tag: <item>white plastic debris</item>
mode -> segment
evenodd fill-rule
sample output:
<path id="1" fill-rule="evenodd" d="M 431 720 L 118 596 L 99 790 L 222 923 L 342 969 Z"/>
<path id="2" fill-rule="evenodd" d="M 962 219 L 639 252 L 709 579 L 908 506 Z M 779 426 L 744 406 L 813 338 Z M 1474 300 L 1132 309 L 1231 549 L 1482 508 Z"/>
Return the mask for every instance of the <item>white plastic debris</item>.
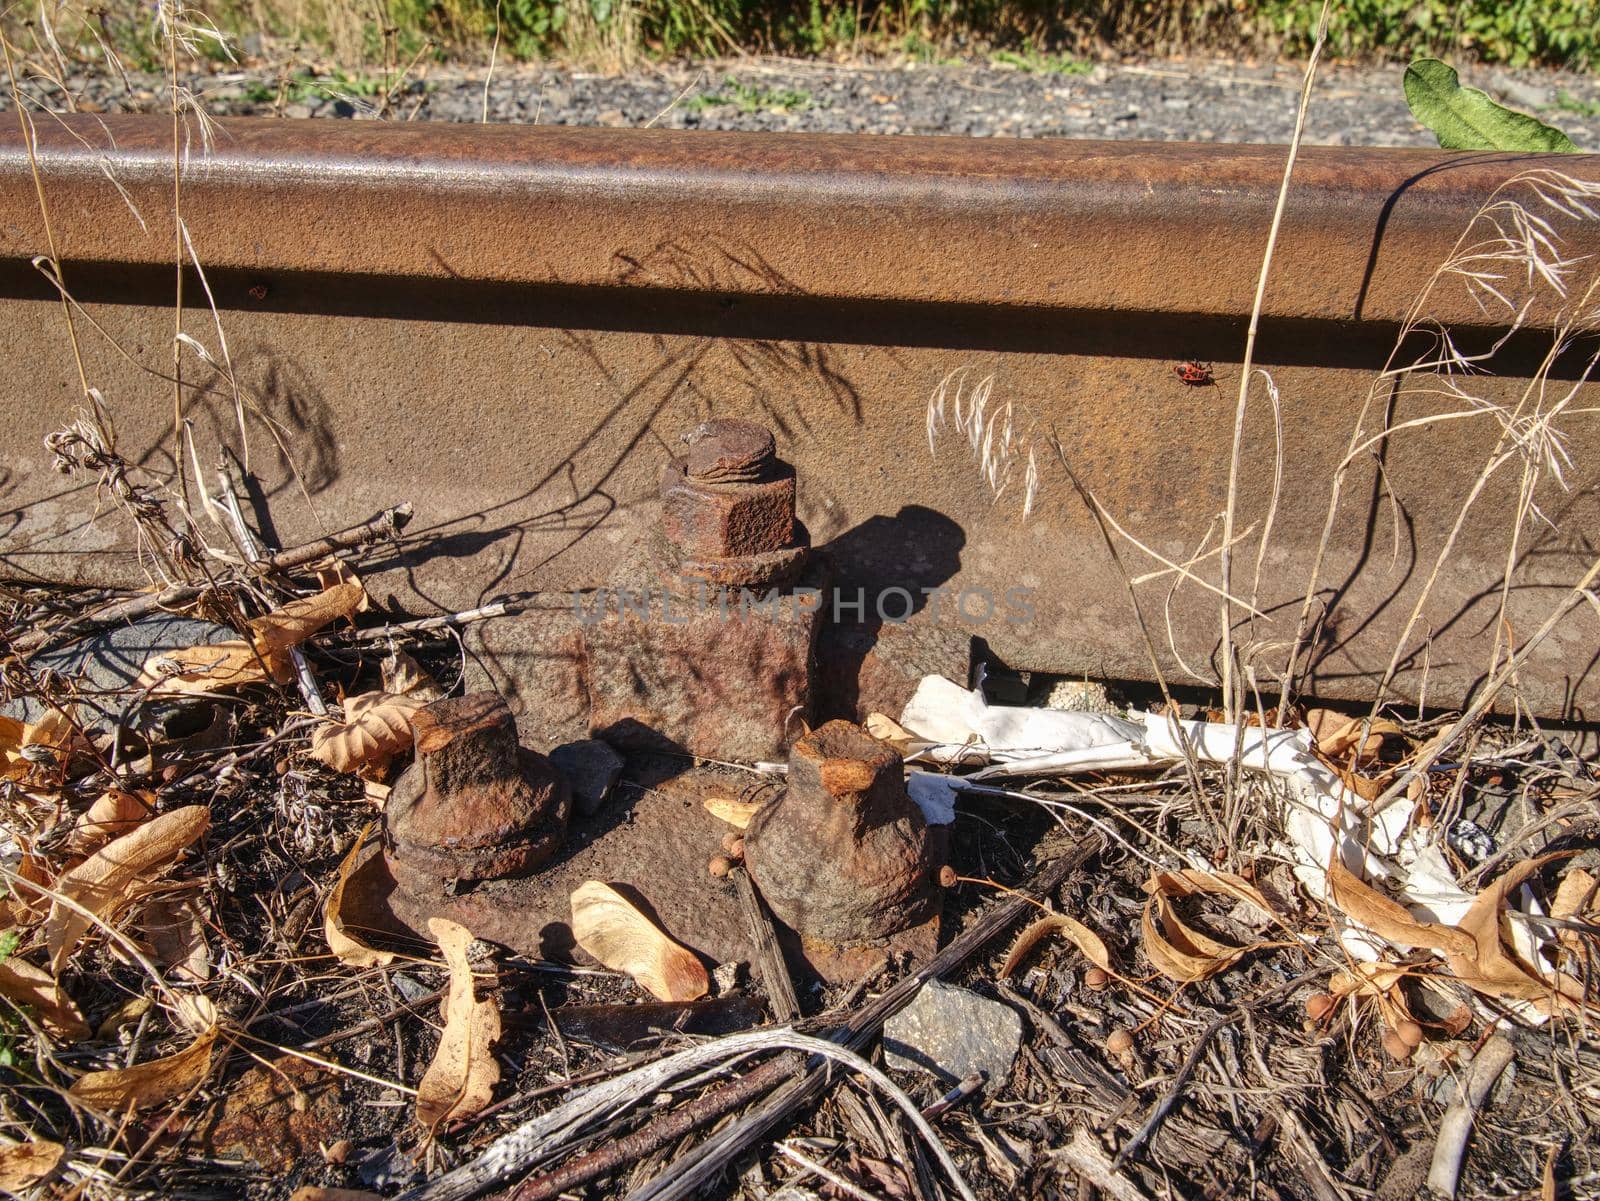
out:
<path id="1" fill-rule="evenodd" d="M 984 762 L 1036 757 L 1040 755 L 1127 743 L 1140 737 L 1139 728 L 1119 717 L 1093 713 L 988 705 L 980 694 L 938 676 L 926 676 L 902 712 L 900 724 L 919 737 L 935 744 L 920 754 L 935 761 Z"/>
<path id="2" fill-rule="evenodd" d="M 1134 710 L 1125 718 L 1101 714 L 988 705 L 981 694 L 936 676 L 925 677 L 902 714 L 901 723 L 910 733 L 935 744 L 914 757 L 936 762 L 991 765 L 962 779 L 917 771 L 907 785 L 925 812 L 954 815 L 956 796 L 963 790 L 1006 776 L 1070 774 L 1174 764 L 1192 755 L 1198 764 L 1222 765 L 1237 761 L 1247 770 L 1269 773 L 1285 785 L 1291 802 L 1286 827 L 1296 877 L 1312 899 L 1326 901 L 1326 869 L 1336 845 L 1346 867 L 1370 882 L 1381 884 L 1420 920 L 1456 924 L 1474 899 L 1457 884 L 1437 845 L 1412 828 L 1415 804 L 1402 796 L 1375 812 L 1314 754 L 1310 731 L 1190 721 Z M 1355 960 L 1377 961 L 1391 948 L 1384 940 L 1334 910 L 1333 917 L 1341 945 Z M 1536 962 L 1536 939 L 1522 915 L 1512 911 L 1512 942 L 1527 961 Z M 1540 912 L 1525 888 L 1520 895 L 1524 915 Z M 1531 1020 L 1540 1020 L 1530 1006 L 1513 1006 Z"/>

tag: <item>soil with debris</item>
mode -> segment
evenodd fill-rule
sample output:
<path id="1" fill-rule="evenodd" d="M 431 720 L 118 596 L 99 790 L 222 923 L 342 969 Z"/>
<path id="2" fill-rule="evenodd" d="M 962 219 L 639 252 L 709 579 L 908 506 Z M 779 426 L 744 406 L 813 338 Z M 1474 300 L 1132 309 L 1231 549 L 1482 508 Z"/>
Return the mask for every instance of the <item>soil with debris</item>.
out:
<path id="1" fill-rule="evenodd" d="M 715 62 L 652 64 L 621 75 L 603 75 L 560 66 L 500 65 L 484 93 L 484 70 L 424 65 L 396 85 L 375 73 L 357 78 L 308 68 L 228 70 L 190 80 L 209 110 L 217 114 L 355 118 L 379 114 L 398 119 L 625 127 L 1136 140 L 1283 143 L 1291 137 L 1302 73 L 1298 65 L 1212 61 L 1086 64 L 1027 60 L 1027 68 L 996 63 L 835 65 L 789 60 L 742 59 Z M 1403 99 L 1401 67 L 1333 66 L 1322 69 L 1304 140 L 1310 144 L 1433 147 L 1434 137 L 1413 120 Z M 1462 81 L 1565 130 L 1579 147 L 1600 148 L 1600 82 L 1594 75 L 1467 66 Z M 161 77 L 95 75 L 67 79 L 92 111 L 160 111 L 166 100 Z"/>
<path id="2" fill-rule="evenodd" d="M 655 1004 L 626 973 L 537 961 L 482 942 L 461 962 L 463 997 L 427 942 L 381 933 L 359 863 L 389 780 L 410 756 L 357 741 L 329 748 L 301 693 L 340 695 L 352 723 L 367 690 L 419 700 L 462 687 L 456 642 L 439 634 L 402 635 L 416 657 L 382 662 L 337 627 L 364 619 L 348 565 L 333 585 L 283 581 L 275 609 L 242 625 L 260 646 L 298 646 L 311 675 L 194 687 L 196 651 L 171 644 L 145 663 L 145 689 L 166 680 L 155 720 L 136 721 L 138 691 L 97 670 L 39 673 L 17 649 L 104 599 L 28 588 L 5 602 L 4 691 L 11 706 L 27 698 L 34 721 L 0 725 L 0 793 L 13 929 L 0 968 L 0 1131 L 0 1189 L 72 1189 L 93 1201 L 161 1196 L 315 1200 L 334 1188 L 426 1201 L 448 1172 L 484 1169 L 494 1142 L 562 1106 L 595 1105 L 478 1182 L 493 1195 L 630 1197 L 707 1153 L 713 1196 L 786 1199 L 1076 1196 L 1411 1200 L 1431 1173 L 1460 1173 L 1460 1198 L 1593 1196 L 1600 1177 L 1600 1044 L 1576 1010 L 1543 1025 L 1507 1020 L 1504 978 L 1465 987 L 1460 964 L 1413 951 L 1396 978 L 1363 984 L 1283 851 L 1289 797 L 1265 780 L 1202 768 L 1104 773 L 1070 782 L 1020 775 L 1003 790 L 964 792 L 954 820 L 942 942 L 963 952 L 917 992 L 919 965 L 892 953 L 855 985 L 794 978 L 802 1032 L 842 1039 L 887 995 L 909 1003 L 859 1042 L 889 1080 L 846 1070 L 740 1152 L 712 1152 L 711 1131 L 803 1073 L 805 1058 L 752 1050 L 739 1039 L 786 1038 L 766 966 L 722 964 L 707 1002 Z M 1592 998 L 1600 771 L 1553 741 L 1489 725 L 1417 795 L 1447 834 L 1453 870 L 1469 891 L 1512 868 L 1555 915 L 1561 970 Z M 1444 728 L 1444 721 L 1375 724 L 1317 710 L 1299 714 L 1321 747 L 1352 746 L 1343 778 L 1369 795 Z M 497 1029 L 476 1100 L 426 1123 L 422 1100 L 459 1022 L 458 1003 Z M 646 802 L 738 772 L 631 758 L 610 821 L 632 822 Z M 988 687 L 1017 704 L 1068 704 L 1061 680 L 993 669 Z M 677 1053 L 727 1057 L 718 1070 L 626 1083 Z M 100 920 L 71 926 L 67 908 L 29 905 L 26 878 L 81 900 Z M 206 822 L 156 856 L 133 849 L 157 827 L 200 810 Z M 603 868 L 649 898 L 654 867 L 636 852 Z M 1080 712 L 1098 722 L 1153 694 L 1113 686 Z M 1468 1137 L 1457 1151 L 1447 1133 L 1466 1111 Z M 107 858 L 140 869 L 105 875 Z"/>

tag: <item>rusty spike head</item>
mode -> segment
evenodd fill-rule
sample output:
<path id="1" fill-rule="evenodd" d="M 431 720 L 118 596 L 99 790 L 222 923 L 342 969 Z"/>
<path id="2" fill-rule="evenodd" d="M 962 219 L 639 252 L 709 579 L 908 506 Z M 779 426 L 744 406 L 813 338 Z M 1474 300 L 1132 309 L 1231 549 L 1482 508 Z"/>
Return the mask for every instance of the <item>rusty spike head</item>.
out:
<path id="1" fill-rule="evenodd" d="M 527 873 L 547 859 L 561 846 L 570 809 L 569 786 L 543 756 L 519 746 L 514 718 L 497 693 L 485 692 L 436 702 L 418 711 L 413 720 L 417 758 L 395 783 L 384 812 L 386 854 L 398 879 L 413 889 L 438 890 L 454 880 L 482 880 Z"/>
<path id="2" fill-rule="evenodd" d="M 936 863 L 942 858 L 942 831 L 931 830 L 904 789 L 902 756 L 852 723 L 833 720 L 800 739 L 791 751 L 786 791 L 757 814 L 746 831 L 744 851 L 749 871 L 776 916 L 812 940 L 845 947 L 877 941 L 923 922 L 936 913 L 941 902 L 935 884 Z"/>
<path id="3" fill-rule="evenodd" d="M 685 461 L 685 474 L 691 480 L 708 483 L 755 482 L 765 477 L 777 458 L 773 435 L 759 424 L 737 419 L 712 419 L 701 424 L 682 438 L 689 448 Z"/>

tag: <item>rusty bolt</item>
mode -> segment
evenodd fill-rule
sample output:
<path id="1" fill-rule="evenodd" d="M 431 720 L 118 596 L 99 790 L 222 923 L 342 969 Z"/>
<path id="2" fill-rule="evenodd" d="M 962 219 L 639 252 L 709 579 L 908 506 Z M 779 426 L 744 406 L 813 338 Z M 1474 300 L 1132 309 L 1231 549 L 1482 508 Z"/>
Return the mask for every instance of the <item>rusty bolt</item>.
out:
<path id="1" fill-rule="evenodd" d="M 526 874 L 550 858 L 562 844 L 571 807 L 569 786 L 543 756 L 519 745 L 514 719 L 502 699 L 491 691 L 426 705 L 413 716 L 416 760 L 394 784 L 384 810 L 385 854 L 396 880 L 414 892 L 441 892 L 456 882 L 480 881 Z"/>
<path id="2" fill-rule="evenodd" d="M 901 755 L 851 723 L 833 720 L 800 739 L 791 751 L 786 791 L 756 814 L 744 836 L 748 870 L 775 915 L 807 938 L 839 946 L 863 945 L 900 932 L 935 916 L 941 903 L 935 881 L 944 846 L 905 791 Z"/>
<path id="3" fill-rule="evenodd" d="M 703 423 L 681 438 L 690 447 L 684 461 L 688 478 L 699 483 L 747 483 L 762 480 L 777 463 L 774 437 L 767 429 L 755 423 L 733 419 L 714 419 Z"/>
<path id="4" fill-rule="evenodd" d="M 804 560 L 807 549 L 798 538 L 795 520 L 796 482 L 793 468 L 777 459 L 772 435 L 758 424 L 722 418 L 704 423 L 684 437 L 689 452 L 665 466 L 660 484 L 664 533 L 680 554 L 679 572 L 720 585 L 750 585 L 780 582 L 792 577 Z"/>

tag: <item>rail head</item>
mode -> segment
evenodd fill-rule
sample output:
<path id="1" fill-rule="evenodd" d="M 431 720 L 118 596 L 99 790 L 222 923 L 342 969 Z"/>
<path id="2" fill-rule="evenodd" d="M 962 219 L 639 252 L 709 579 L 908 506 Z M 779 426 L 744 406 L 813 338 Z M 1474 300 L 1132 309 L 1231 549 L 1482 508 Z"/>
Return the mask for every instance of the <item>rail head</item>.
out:
<path id="1" fill-rule="evenodd" d="M 605 287 L 1130 313 L 1248 314 L 1285 153 L 1283 147 L 789 134 L 718 134 L 677 131 L 225 119 L 208 148 L 192 137 L 183 153 L 184 220 L 205 266 L 271 273 L 308 273 L 570 287 Z M 1297 164 L 1265 316 L 1316 320 L 1398 322 L 1484 202 L 1520 174 L 1559 171 L 1600 182 L 1600 156 L 1534 156 L 1305 147 Z M 67 116 L 38 121 L 39 161 L 52 203 L 73 218 L 59 223 L 65 259 L 155 266 L 171 259 L 172 128 L 167 118 Z M 16 128 L 0 133 L 0 258 L 29 258 L 44 248 L 27 153 Z M 1436 318 L 1466 324 L 1487 323 L 1463 288 L 1435 297 Z"/>

